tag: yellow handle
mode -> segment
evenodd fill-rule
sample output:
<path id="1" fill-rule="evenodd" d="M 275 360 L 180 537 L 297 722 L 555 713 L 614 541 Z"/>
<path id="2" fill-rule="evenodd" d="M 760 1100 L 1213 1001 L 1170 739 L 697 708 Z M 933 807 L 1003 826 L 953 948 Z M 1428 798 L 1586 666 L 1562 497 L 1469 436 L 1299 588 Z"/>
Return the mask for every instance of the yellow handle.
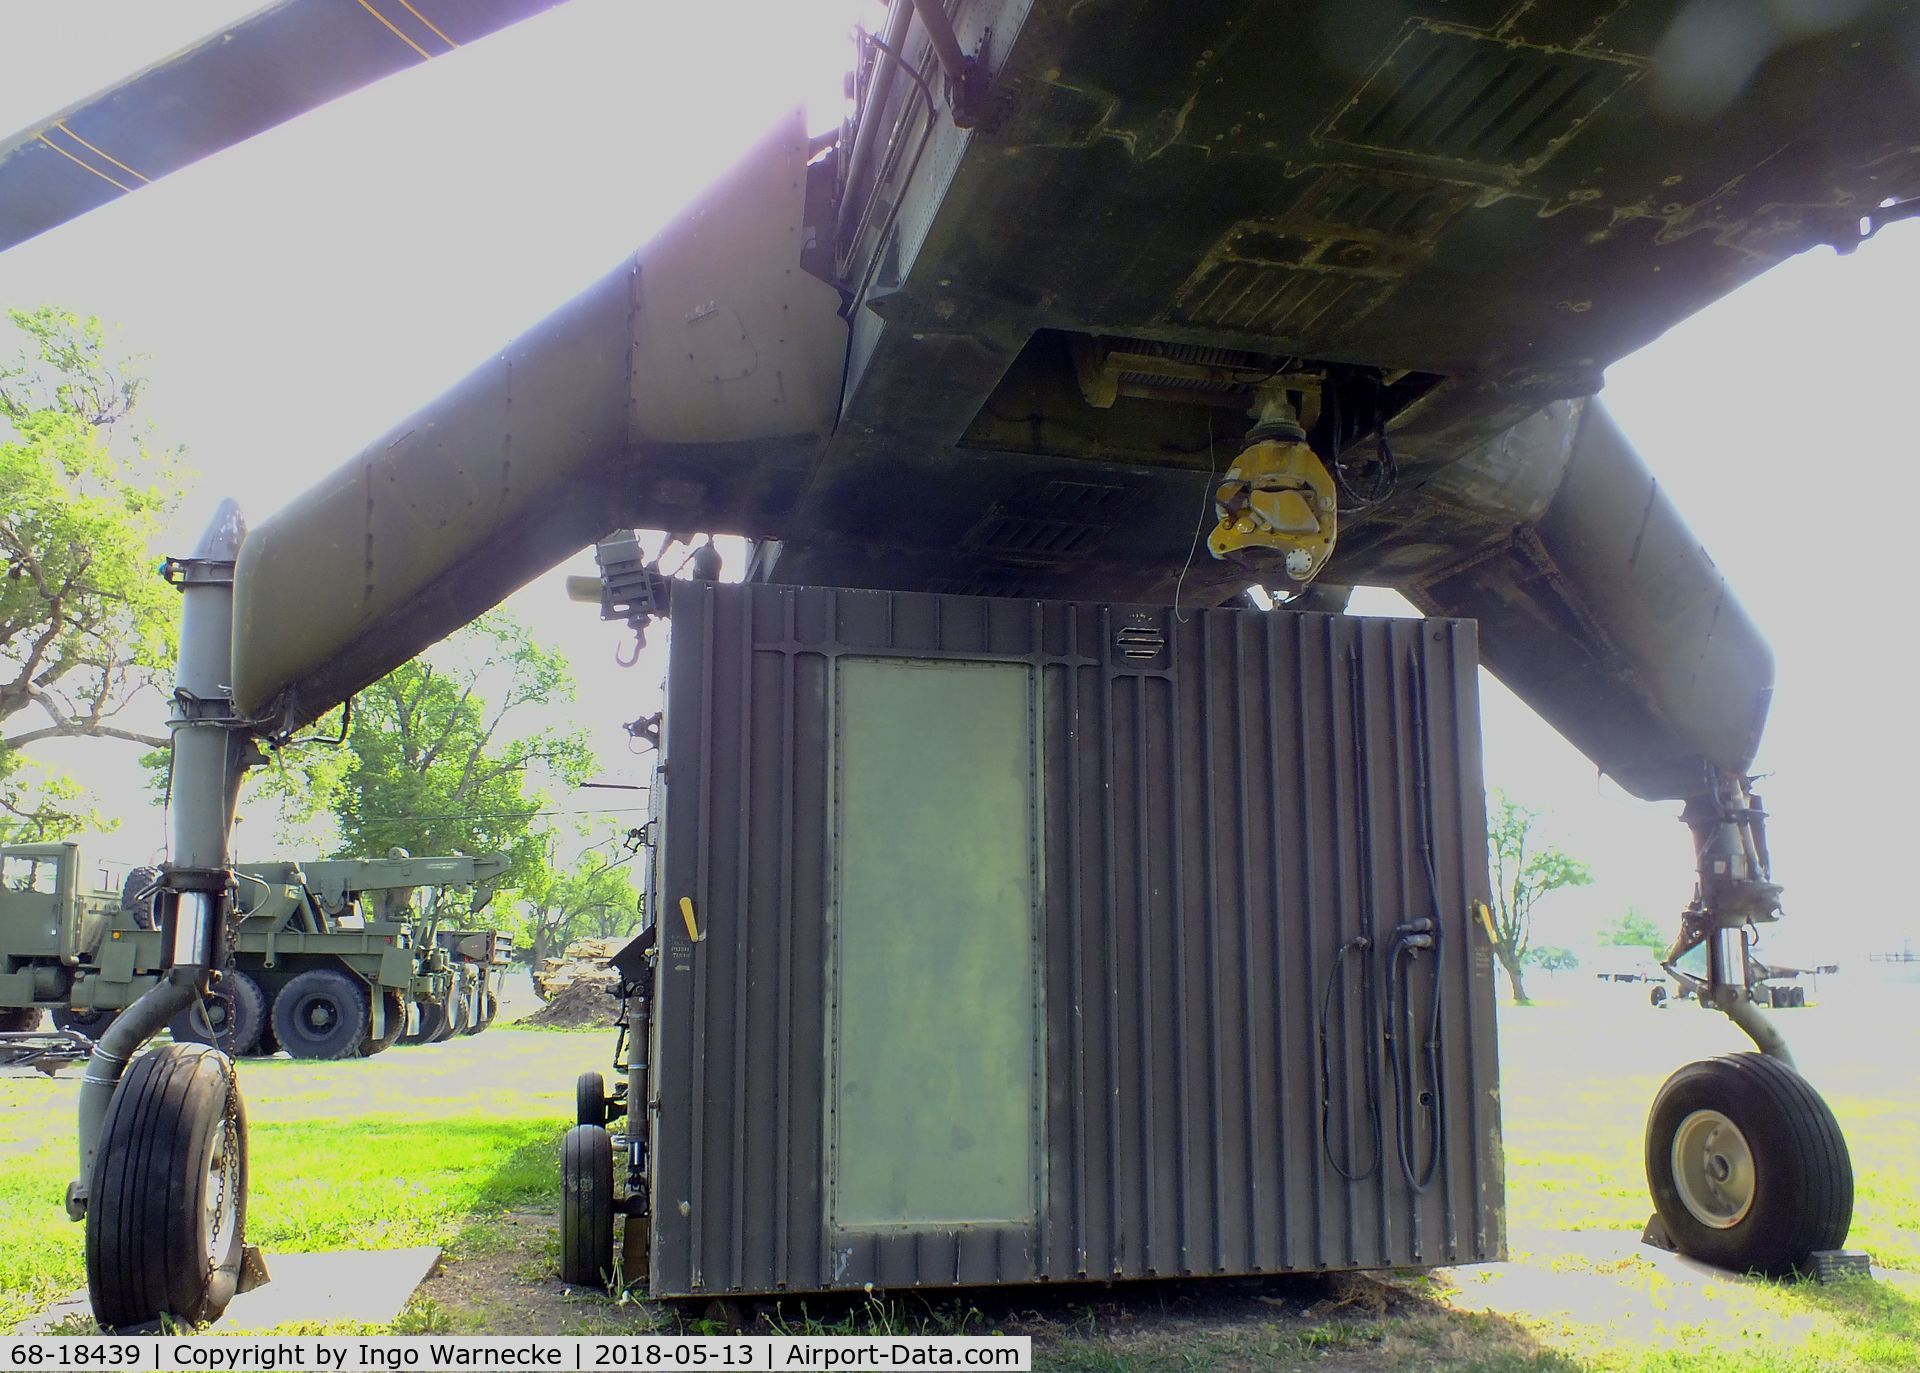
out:
<path id="1" fill-rule="evenodd" d="M 697 943 L 700 937 L 692 901 L 690 897 L 682 896 L 679 902 L 679 907 L 690 938 Z"/>

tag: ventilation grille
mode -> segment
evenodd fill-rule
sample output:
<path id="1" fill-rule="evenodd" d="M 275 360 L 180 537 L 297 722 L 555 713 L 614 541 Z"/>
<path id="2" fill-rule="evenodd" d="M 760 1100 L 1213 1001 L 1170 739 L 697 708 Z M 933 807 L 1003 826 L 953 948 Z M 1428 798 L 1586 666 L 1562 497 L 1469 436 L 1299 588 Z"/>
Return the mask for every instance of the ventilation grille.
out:
<path id="1" fill-rule="evenodd" d="M 1115 632 L 1114 649 L 1117 657 L 1125 661 L 1136 663 L 1150 663 L 1158 661 L 1164 653 L 1166 646 L 1165 636 L 1159 625 L 1143 622 L 1125 624 Z"/>
<path id="2" fill-rule="evenodd" d="M 996 510 L 990 514 L 965 537 L 964 546 L 987 552 L 1018 555 L 1052 560 L 1067 557 L 1089 549 L 1105 531 L 1102 526 L 1058 520 L 1010 515 Z"/>
<path id="3" fill-rule="evenodd" d="M 1310 191 L 1290 219 L 1297 222 L 1312 222 L 1414 243 L 1430 242 L 1469 202 L 1476 191 L 1470 186 L 1406 175 L 1347 167 L 1331 168 Z"/>
<path id="4" fill-rule="evenodd" d="M 1415 22 L 1407 30 L 1357 95 L 1323 130 L 1325 140 L 1381 152 L 1449 162 L 1500 172 L 1530 171 L 1544 162 L 1614 94 L 1638 75 L 1639 67 L 1624 60 L 1525 45 Z"/>
<path id="5" fill-rule="evenodd" d="M 1380 282 L 1359 276 L 1230 261 L 1211 264 L 1185 293 L 1173 317 L 1182 322 L 1292 339 L 1313 333 L 1336 311 L 1344 322 L 1372 308 L 1386 294 Z"/>
<path id="6" fill-rule="evenodd" d="M 1111 531 L 1114 518 L 1126 507 L 1133 493 L 1130 488 L 1072 480 L 1052 480 L 1037 489 L 1031 487 L 993 505 L 959 542 L 968 550 L 1044 566 L 1062 562 L 1095 551 Z"/>

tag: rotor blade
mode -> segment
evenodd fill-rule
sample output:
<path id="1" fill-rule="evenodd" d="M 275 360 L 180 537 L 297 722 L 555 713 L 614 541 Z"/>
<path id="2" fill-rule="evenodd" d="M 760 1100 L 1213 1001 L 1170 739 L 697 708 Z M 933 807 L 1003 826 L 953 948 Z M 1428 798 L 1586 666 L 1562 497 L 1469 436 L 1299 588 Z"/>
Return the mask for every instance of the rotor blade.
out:
<path id="1" fill-rule="evenodd" d="M 0 143 L 0 252 L 207 156 L 412 65 L 417 65 L 561 3 L 557 0 L 280 0 Z"/>

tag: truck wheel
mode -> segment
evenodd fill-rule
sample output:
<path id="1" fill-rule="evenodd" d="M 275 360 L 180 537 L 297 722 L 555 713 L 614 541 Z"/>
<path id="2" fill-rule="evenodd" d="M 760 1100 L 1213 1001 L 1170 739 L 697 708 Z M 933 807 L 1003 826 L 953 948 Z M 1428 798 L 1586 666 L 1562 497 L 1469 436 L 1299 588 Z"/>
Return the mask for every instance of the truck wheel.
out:
<path id="1" fill-rule="evenodd" d="M 1656 1096 L 1646 1130 L 1646 1170 L 1654 1207 L 1678 1248 L 1687 1255 L 1728 1269 L 1784 1276 L 1805 1268 L 1811 1252 L 1840 1248 L 1847 1236 L 1853 1203 L 1853 1176 L 1847 1146 L 1831 1110 L 1807 1082 L 1784 1064 L 1754 1052 L 1690 1063 L 1672 1075 Z"/>
<path id="2" fill-rule="evenodd" d="M 492 991 L 485 991 L 479 998 L 480 1005 L 478 1014 L 464 1032 L 469 1035 L 479 1034 L 489 1027 L 497 1013 L 498 1006 L 497 997 Z"/>
<path id="3" fill-rule="evenodd" d="M 321 968 L 303 972 L 288 982 L 275 1001 L 272 1018 L 279 1044 L 295 1059 L 340 1059 L 355 1056 L 366 1039 L 370 1020 L 370 1000 L 367 985 L 335 969 Z"/>
<path id="4" fill-rule="evenodd" d="M 158 866 L 142 865 L 130 870 L 123 884 L 120 903 L 122 911 L 132 916 L 137 927 L 148 930 L 157 928 L 153 910 L 153 893 L 164 873 Z"/>
<path id="5" fill-rule="evenodd" d="M 1656 1009 L 1664 1007 L 1669 998 L 1668 989 L 1662 984 L 1657 984 L 1650 990 L 1649 997 L 1650 1004 Z"/>
<path id="6" fill-rule="evenodd" d="M 560 1229 L 560 1273 L 563 1281 L 576 1286 L 605 1287 L 612 1268 L 614 1199 L 613 1190 L 613 1151 L 611 1137 L 605 1127 L 578 1124 L 567 1132 L 563 1142 Z"/>
<path id="7" fill-rule="evenodd" d="M 399 1040 L 405 1029 L 407 1012 L 407 999 L 401 990 L 389 987 L 380 989 L 383 1001 L 384 1027 L 382 1035 L 377 1038 L 369 1037 L 362 1050 L 364 1056 L 373 1056 L 391 1047 Z"/>
<path id="8" fill-rule="evenodd" d="M 433 1042 L 442 1042 L 464 1033 L 468 1020 L 468 994 L 463 985 L 452 991 L 443 1007 L 444 1019 L 440 1031 Z"/>
<path id="9" fill-rule="evenodd" d="M 0 1033 L 27 1033 L 39 1029 L 42 1021 L 42 1011 L 38 1007 L 0 1008 Z"/>
<path id="10" fill-rule="evenodd" d="M 604 1126 L 609 1121 L 604 1080 L 599 1072 L 589 1071 L 581 1074 L 576 1081 L 576 1123 L 582 1125 Z"/>
<path id="11" fill-rule="evenodd" d="M 417 1019 L 413 1031 L 404 1037 L 403 1042 L 410 1044 L 426 1044 L 436 1042 L 444 1036 L 446 1010 L 442 1004 L 422 1000 L 417 1003 Z"/>
<path id="12" fill-rule="evenodd" d="M 88 1182 L 90 1200 L 85 1235 L 89 1295 L 96 1320 L 109 1329 L 149 1324 L 164 1316 L 195 1324 L 218 1317 L 234 1294 L 242 1261 L 247 1193 L 247 1133 L 244 1107 L 230 1061 L 216 1050 L 200 1045 L 171 1045 L 147 1052 L 134 1061 L 109 1105 Z"/>
<path id="13" fill-rule="evenodd" d="M 176 1015 L 170 1025 L 175 1042 L 209 1044 L 235 1057 L 246 1057 L 257 1053 L 267 1016 L 266 998 L 257 981 L 248 974 L 236 971 L 223 975 L 215 990 Z"/>
<path id="14" fill-rule="evenodd" d="M 64 1008 L 55 1008 L 52 1014 L 53 1023 L 57 1029 L 75 1031 L 95 1040 L 99 1039 L 117 1018 L 119 1011 L 99 1008 Z"/>

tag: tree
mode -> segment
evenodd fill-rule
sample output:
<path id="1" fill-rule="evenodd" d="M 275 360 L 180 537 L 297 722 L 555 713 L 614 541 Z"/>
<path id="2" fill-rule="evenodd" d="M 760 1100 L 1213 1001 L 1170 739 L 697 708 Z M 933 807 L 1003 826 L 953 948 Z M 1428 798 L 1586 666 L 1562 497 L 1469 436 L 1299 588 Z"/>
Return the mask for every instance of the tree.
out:
<path id="1" fill-rule="evenodd" d="M 606 939 L 629 933 L 640 923 L 639 898 L 632 881 L 632 849 L 615 852 L 609 844 L 603 843 L 585 849 L 571 869 L 552 872 L 541 890 L 526 893 L 525 923 L 518 940 L 535 966 L 548 957 L 556 956 L 569 942 L 589 935 Z"/>
<path id="2" fill-rule="evenodd" d="M 314 742 L 288 750 L 262 774 L 253 794 L 280 802 L 284 813 L 296 821 L 326 810 L 338 827 L 341 855 L 378 856 L 397 846 L 417 855 L 505 853 L 510 864 L 499 885 L 503 891 L 542 892 L 549 881 L 547 827 L 539 823 L 549 801 L 539 782 L 544 776 L 571 788 L 591 775 L 597 766 L 584 730 L 528 727 L 541 706 L 573 699 L 572 673 L 563 656 L 534 642 L 524 625 L 498 610 L 359 692 L 348 711 L 336 709 L 314 727 L 321 736 L 345 734 L 339 750 Z"/>
<path id="3" fill-rule="evenodd" d="M 1601 932 L 1600 941 L 1603 945 L 1644 948 L 1663 954 L 1672 940 L 1663 935 L 1657 924 L 1631 905 L 1620 918 Z"/>
<path id="4" fill-rule="evenodd" d="M 1497 789 L 1488 795 L 1489 823 L 1488 838 L 1489 860 L 1494 889 L 1493 916 L 1495 954 L 1509 978 L 1515 1004 L 1529 1004 L 1523 982 L 1523 969 L 1531 948 L 1533 912 L 1540 899 L 1556 889 L 1591 884 L 1592 878 L 1587 866 L 1558 849 L 1540 843 L 1535 831 L 1542 812 L 1513 801 Z"/>
<path id="5" fill-rule="evenodd" d="M 1526 961 L 1550 973 L 1578 968 L 1580 960 L 1574 951 L 1563 946 L 1535 946 L 1529 950 Z"/>
<path id="6" fill-rule="evenodd" d="M 150 546 L 179 497 L 178 453 L 151 450 L 127 422 L 136 406 L 143 382 L 110 348 L 101 322 L 52 308 L 7 313 L 20 338 L 13 359 L 0 362 L 0 535 L 0 825 L 0 836 L 55 837 L 90 821 L 70 780 L 26 767 L 20 751 L 49 738 L 92 736 L 159 746 L 166 740 L 119 723 L 120 714 L 172 656 L 178 599 L 156 574 Z"/>

